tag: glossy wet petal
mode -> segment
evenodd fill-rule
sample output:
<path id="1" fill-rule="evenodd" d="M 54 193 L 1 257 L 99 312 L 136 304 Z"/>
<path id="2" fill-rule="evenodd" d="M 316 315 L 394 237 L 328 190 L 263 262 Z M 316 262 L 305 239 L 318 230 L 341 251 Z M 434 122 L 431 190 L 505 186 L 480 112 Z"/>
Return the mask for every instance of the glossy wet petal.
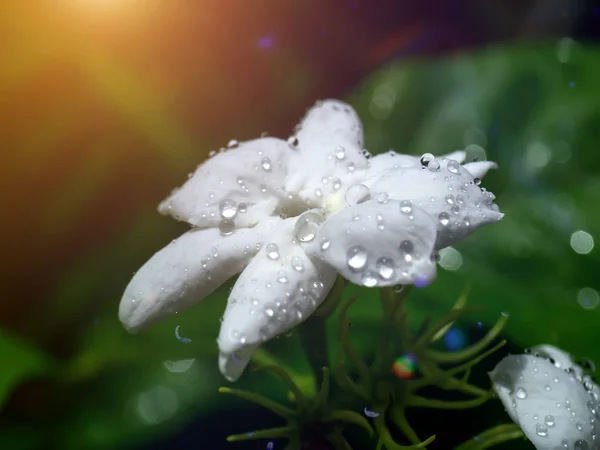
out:
<path id="1" fill-rule="evenodd" d="M 287 189 L 292 192 L 299 192 L 301 197 L 314 206 L 322 206 L 325 198 L 340 189 L 346 187 L 361 176 L 359 172 L 366 171 L 369 162 L 363 153 L 363 138 L 362 125 L 354 109 L 348 104 L 335 100 L 327 100 L 319 102 L 309 110 L 298 126 L 295 134 L 290 138 L 290 142 L 298 146 L 299 152 L 294 170 L 287 183 Z"/>
<path id="2" fill-rule="evenodd" d="M 222 236 L 218 229 L 190 230 L 153 255 L 135 274 L 125 290 L 119 308 L 119 317 L 125 328 L 131 332 L 136 332 L 159 320 L 185 308 L 207 296 L 232 276 L 240 272 L 258 251 L 265 237 L 272 229 L 266 223 L 260 227 L 238 230 L 229 236 Z"/>
<path id="3" fill-rule="evenodd" d="M 272 138 L 262 138 L 233 145 L 231 149 L 218 153 L 200 165 L 186 183 L 160 204 L 159 213 L 167 214 L 201 228 L 212 227 L 245 227 L 255 225 L 261 218 L 271 215 L 279 207 L 289 201 L 288 195 L 283 190 L 286 177 L 290 168 L 289 164 L 291 156 L 295 151 L 283 140 Z"/>
<path id="4" fill-rule="evenodd" d="M 514 422 L 519 425 L 538 450 L 553 450 L 558 448 L 581 449 L 594 449 L 595 442 L 593 437 L 600 432 L 600 406 L 590 390 L 579 380 L 575 376 L 556 366 L 547 359 L 529 355 L 511 355 L 504 358 L 490 374 L 494 389 Z"/>
<path id="5" fill-rule="evenodd" d="M 318 230 L 317 237 L 307 249 L 308 253 L 319 257 L 334 267 L 347 279 L 357 284 L 371 287 L 401 284 L 411 284 L 424 285 L 430 283 L 436 276 L 436 266 L 432 258 L 436 236 L 436 226 L 433 219 L 423 210 L 393 199 L 382 204 L 376 200 L 368 200 L 361 203 L 350 206 L 329 217 Z"/>
<path id="6" fill-rule="evenodd" d="M 422 165 L 423 155 L 417 156 L 398 153 L 392 150 L 373 156 L 369 161 L 369 170 L 366 178 L 371 178 L 385 170 L 389 169 L 393 169 L 413 167 L 421 167 Z M 466 152 L 462 151 L 456 151 L 449 154 L 438 157 L 441 159 L 446 158 L 455 160 L 460 163 L 462 163 L 466 156 Z"/>
<path id="7" fill-rule="evenodd" d="M 383 192 L 393 199 L 410 202 L 412 206 L 422 208 L 435 220 L 437 227 L 436 249 L 444 248 L 461 240 L 481 226 L 500 220 L 503 215 L 493 202 L 495 196 L 481 188 L 478 181 L 454 159 L 439 159 L 435 165 L 429 164 L 428 168 L 422 167 L 394 168 L 383 171 L 363 183 L 376 195 Z"/>
<path id="8" fill-rule="evenodd" d="M 220 352 L 219 365 L 225 377 L 232 381 L 238 378 L 251 355 L 253 349 L 258 345 L 280 334 L 284 333 L 310 316 L 322 302 L 331 288 L 337 274 L 332 268 L 319 259 L 310 257 L 304 253 L 302 240 L 310 239 L 303 222 L 298 230 L 297 218 L 285 220 L 241 274 L 230 293 L 218 340 Z M 245 355 L 242 364 L 229 361 L 238 355 Z"/>

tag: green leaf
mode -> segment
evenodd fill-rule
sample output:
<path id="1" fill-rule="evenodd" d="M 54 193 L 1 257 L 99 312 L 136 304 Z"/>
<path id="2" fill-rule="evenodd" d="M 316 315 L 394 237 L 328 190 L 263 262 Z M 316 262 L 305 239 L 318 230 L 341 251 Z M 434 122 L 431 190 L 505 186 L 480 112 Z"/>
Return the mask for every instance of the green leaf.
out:
<path id="1" fill-rule="evenodd" d="M 54 362 L 46 355 L 39 350 L 9 333 L 4 330 L 0 329 L 0 353 L 3 359 L 2 368 L 0 371 L 0 411 L 2 410 L 12 391 L 16 387 L 21 383 L 35 376 L 47 373 L 54 369 Z"/>

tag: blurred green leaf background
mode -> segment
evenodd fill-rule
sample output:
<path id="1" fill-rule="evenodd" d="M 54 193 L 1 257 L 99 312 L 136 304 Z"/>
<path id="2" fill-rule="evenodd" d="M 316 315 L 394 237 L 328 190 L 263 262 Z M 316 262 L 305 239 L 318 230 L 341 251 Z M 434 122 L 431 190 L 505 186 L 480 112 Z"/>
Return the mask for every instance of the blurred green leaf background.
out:
<path id="1" fill-rule="evenodd" d="M 132 274 L 150 256 L 186 228 L 155 213 L 156 204 L 203 159 L 212 146 L 223 145 L 212 136 L 188 133 L 169 113 L 183 107 L 175 95 L 156 76 L 151 89 L 107 59 L 101 49 L 84 49 L 84 70 L 96 74 L 97 86 L 146 137 L 118 133 L 102 109 L 71 101 L 70 113 L 57 116 L 48 129 L 27 134 L 18 115 L 36 92 L 31 86 L 24 92 L 5 87 L 5 106 L 14 106 L 15 115 L 4 120 L 8 143 L 16 135 L 28 136 L 26 150 L 11 156 L 24 201 L 5 209 L 7 215 L 22 215 L 9 223 L 7 246 L 16 257 L 5 264 L 20 264 L 32 273 L 15 281 L 17 288 L 40 293 L 39 303 L 21 302 L 18 293 L 2 302 L 0 338 L 0 442 L 2 448 L 105 449 L 159 442 L 193 423 L 208 424 L 217 416 L 228 434 L 250 431 L 252 407 L 216 393 L 225 382 L 216 369 L 216 337 L 228 290 L 228 285 L 197 306 L 140 335 L 130 336 L 121 328 L 116 312 L 120 296 Z M 442 154 L 465 148 L 469 157 L 498 161 L 500 168 L 487 175 L 483 185 L 495 194 L 505 218 L 443 253 L 439 278 L 432 286 L 410 293 L 410 323 L 416 328 L 427 317 L 442 317 L 468 283 L 472 286 L 469 303 L 484 307 L 459 324 L 466 330 L 489 327 L 502 312 L 511 314 L 505 335 L 515 350 L 546 342 L 563 348 L 576 355 L 600 362 L 599 262 L 594 240 L 600 231 L 600 160 L 597 156 L 600 126 L 600 47 L 559 38 L 528 42 L 500 43 L 428 58 L 415 57 L 368 69 L 345 98 L 355 107 L 364 123 L 367 147 L 373 154 L 390 150 L 418 155 L 428 152 Z M 368 351 L 378 324 L 377 292 L 366 289 L 352 311 L 352 337 L 362 351 Z M 308 371 L 296 334 L 271 342 L 266 348 L 300 373 Z M 296 81 L 273 106 L 291 118 L 317 99 L 311 96 L 331 92 L 306 89 L 299 94 Z M 240 137 L 250 138 L 271 127 L 266 118 L 275 116 L 261 107 L 257 117 L 231 119 Z M 283 388 L 250 371 L 239 384 L 243 387 L 282 398 Z M 486 420 L 465 424 L 466 435 L 507 420 L 499 403 L 486 407 Z M 51 153 L 63 126 L 71 130 L 71 144 L 88 148 L 86 155 Z M 50 258 L 36 258 L 36 249 L 43 247 L 44 255 L 85 247 L 57 273 Z M 24 241 L 23 222 L 32 226 L 33 242 Z M 96 119 L 79 129 L 77 119 L 82 114 Z M 302 78 L 317 77 L 312 66 L 304 65 Z M 22 76 L 4 72 L 3 87 Z M 101 238 L 90 244 L 76 229 Z M 175 338 L 175 327 L 192 342 L 185 344 Z M 235 101 L 226 97 L 228 113 L 235 115 Z M 300 68 L 301 54 L 285 56 Z M 61 179 L 62 169 L 72 164 L 68 179 Z M 286 119 L 274 127 L 278 130 L 294 122 Z M 44 182 L 33 187 L 26 183 L 27 178 Z M 28 67 L 26 52 L 18 62 Z M 73 84 L 70 95 L 77 97 L 78 86 Z M 27 125 L 36 131 L 35 116 Z M 275 419 L 265 416 L 267 427 Z M 53 289 L 44 288 L 51 278 Z M 51 70 L 45 82 L 53 82 Z M 286 100 L 296 106 L 285 109 Z M 146 138 L 151 144 L 137 145 Z"/>

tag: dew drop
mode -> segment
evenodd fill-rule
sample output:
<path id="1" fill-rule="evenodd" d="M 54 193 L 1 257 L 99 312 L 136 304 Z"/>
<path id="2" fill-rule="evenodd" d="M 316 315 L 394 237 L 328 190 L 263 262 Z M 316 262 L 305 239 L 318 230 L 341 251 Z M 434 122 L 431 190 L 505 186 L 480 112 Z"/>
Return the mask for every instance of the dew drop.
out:
<path id="1" fill-rule="evenodd" d="M 457 205 L 453 205 L 451 208 L 452 213 L 455 214 L 459 214 L 460 212 L 460 207 Z"/>
<path id="2" fill-rule="evenodd" d="M 459 204 L 464 204 L 464 196 L 461 194 L 457 194 L 456 197 L 456 202 Z"/>
<path id="3" fill-rule="evenodd" d="M 227 147 L 229 149 L 233 149 L 238 147 L 239 146 L 239 142 L 237 140 L 233 139 L 228 142 Z"/>
<path id="4" fill-rule="evenodd" d="M 377 279 L 372 272 L 368 271 L 364 274 L 364 275 L 362 279 L 362 284 L 366 287 L 375 287 L 378 283 Z"/>
<path id="5" fill-rule="evenodd" d="M 287 274 L 284 270 L 280 270 L 277 275 L 277 280 L 278 282 L 283 284 L 288 283 L 288 279 Z"/>
<path id="6" fill-rule="evenodd" d="M 404 214 L 410 214 L 412 211 L 412 202 L 409 200 L 404 200 L 400 202 L 400 211 Z"/>
<path id="7" fill-rule="evenodd" d="M 340 179 L 338 178 L 334 178 L 333 180 L 332 178 L 332 183 L 334 190 L 339 190 L 341 187 L 342 183 Z"/>
<path id="8" fill-rule="evenodd" d="M 377 260 L 376 266 L 378 275 L 381 279 L 385 280 L 389 280 L 393 277 L 394 273 L 394 264 L 392 258 L 382 257 Z"/>
<path id="9" fill-rule="evenodd" d="M 292 268 L 296 271 L 299 272 L 303 272 L 304 270 L 304 263 L 301 257 L 297 256 L 294 256 L 291 261 Z"/>
<path id="10" fill-rule="evenodd" d="M 478 186 L 481 185 L 481 181 L 480 178 L 474 178 L 473 183 L 474 181 L 474 184 Z"/>
<path id="11" fill-rule="evenodd" d="M 322 217 L 318 214 L 310 212 L 306 212 L 296 222 L 293 232 L 294 235 L 297 240 L 304 243 L 313 241 L 315 237 L 317 231 L 322 221 Z"/>
<path id="12" fill-rule="evenodd" d="M 435 158 L 433 154 L 429 153 L 426 153 L 422 155 L 420 159 L 420 162 L 422 166 L 427 167 L 431 161 L 433 161 Z"/>
<path id="13" fill-rule="evenodd" d="M 238 208 L 238 212 L 243 213 L 245 213 L 247 210 L 247 204 L 245 203 L 239 203 Z"/>
<path id="14" fill-rule="evenodd" d="M 446 203 L 453 205 L 454 203 L 454 196 L 451 194 L 447 194 L 445 198 Z"/>
<path id="15" fill-rule="evenodd" d="M 369 188 L 363 184 L 356 184 L 351 186 L 346 190 L 345 197 L 346 203 L 350 206 L 363 203 L 371 199 L 371 192 Z"/>
<path id="16" fill-rule="evenodd" d="M 347 263 L 349 268 L 353 271 L 358 272 L 363 270 L 367 262 L 367 255 L 366 251 L 363 247 L 359 245 L 354 246 L 350 247 L 347 253 Z"/>
<path id="17" fill-rule="evenodd" d="M 221 201 L 219 205 L 219 210 L 220 214 L 223 219 L 234 219 L 238 212 L 238 208 L 237 204 L 234 200 L 226 198 Z"/>
<path id="18" fill-rule="evenodd" d="M 550 415 L 547 415 L 544 420 L 544 422 L 546 426 L 551 428 L 555 426 L 555 420 L 554 416 Z"/>
<path id="19" fill-rule="evenodd" d="M 235 231 L 235 225 L 233 221 L 234 220 L 226 219 L 222 219 L 219 223 L 219 230 L 221 234 L 225 236 L 230 235 Z"/>
<path id="20" fill-rule="evenodd" d="M 576 441 L 573 448 L 575 449 L 573 450 L 588 450 L 589 448 L 588 442 L 585 440 L 584 440 L 581 439 Z"/>
<path id="21" fill-rule="evenodd" d="M 463 220 L 463 224 L 467 227 L 469 227 L 471 224 L 470 218 L 467 216 L 465 216 Z"/>
<path id="22" fill-rule="evenodd" d="M 269 243 L 265 248 L 267 253 L 268 258 L 272 260 L 276 260 L 280 258 L 279 248 L 277 244 L 273 243 Z"/>
<path id="23" fill-rule="evenodd" d="M 440 164 L 438 160 L 434 159 L 432 161 L 431 160 L 427 166 L 427 167 L 431 172 L 435 172 L 439 171 L 440 167 Z"/>
<path id="24" fill-rule="evenodd" d="M 454 174 L 458 174 L 460 166 L 460 164 L 455 160 L 449 160 L 447 164 L 447 167 L 448 171 Z"/>
<path id="25" fill-rule="evenodd" d="M 440 223 L 444 226 L 447 226 L 449 223 L 450 222 L 448 213 L 443 212 L 438 215 L 438 219 Z"/>
<path id="26" fill-rule="evenodd" d="M 331 241 L 327 238 L 323 238 L 320 243 L 321 251 L 324 251 L 328 249 L 331 245 Z"/>
<path id="27" fill-rule="evenodd" d="M 535 429 L 536 429 L 536 433 L 538 436 L 545 437 L 548 435 L 548 429 L 545 425 L 538 423 L 537 422 Z"/>
<path id="28" fill-rule="evenodd" d="M 271 161 L 268 157 L 264 157 L 261 161 L 261 165 L 262 169 L 266 172 L 270 172 L 272 167 Z"/>
<path id="29" fill-rule="evenodd" d="M 527 398 L 527 393 L 525 389 L 521 387 L 518 387 L 516 391 L 516 397 L 520 399 L 524 399 Z"/>
<path id="30" fill-rule="evenodd" d="M 335 148 L 335 155 L 336 159 L 340 161 L 345 159 L 346 155 L 345 148 L 341 146 L 339 146 Z"/>
<path id="31" fill-rule="evenodd" d="M 298 138 L 294 136 L 291 136 L 287 141 L 290 146 L 294 147 L 298 147 L 299 143 Z"/>

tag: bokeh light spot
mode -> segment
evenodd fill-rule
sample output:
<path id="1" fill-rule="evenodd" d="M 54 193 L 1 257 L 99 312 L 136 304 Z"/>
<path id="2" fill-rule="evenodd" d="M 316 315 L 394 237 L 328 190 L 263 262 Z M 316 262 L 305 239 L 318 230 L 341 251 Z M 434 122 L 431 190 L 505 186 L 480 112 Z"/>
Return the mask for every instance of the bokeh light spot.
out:
<path id="1" fill-rule="evenodd" d="M 570 244 L 572 248 L 576 253 L 581 254 L 587 254 L 591 252 L 594 246 L 594 240 L 592 235 L 582 230 L 578 230 L 571 235 Z"/>
<path id="2" fill-rule="evenodd" d="M 457 328 L 451 328 L 444 336 L 444 342 L 448 350 L 452 351 L 456 351 L 461 349 L 465 347 L 466 343 L 466 337 L 464 333 L 461 329 Z"/>
<path id="3" fill-rule="evenodd" d="M 155 425 L 165 421 L 172 417 L 179 407 L 177 395 L 172 389 L 159 385 L 148 390 L 139 395 L 137 403 L 137 411 L 142 421 L 149 425 Z"/>
<path id="4" fill-rule="evenodd" d="M 596 290 L 589 287 L 585 287 L 580 289 L 577 296 L 577 300 L 580 306 L 586 309 L 595 309 L 600 302 L 600 295 Z"/>
<path id="5" fill-rule="evenodd" d="M 416 370 L 416 359 L 413 354 L 408 353 L 403 355 L 395 360 L 392 366 L 392 371 L 398 378 L 403 379 L 410 379 L 414 377 Z"/>
<path id="6" fill-rule="evenodd" d="M 461 266 L 463 262 L 462 255 L 455 249 L 451 247 L 447 247 L 439 251 L 440 258 L 439 263 L 443 268 L 447 270 L 452 271 L 458 270 Z"/>

